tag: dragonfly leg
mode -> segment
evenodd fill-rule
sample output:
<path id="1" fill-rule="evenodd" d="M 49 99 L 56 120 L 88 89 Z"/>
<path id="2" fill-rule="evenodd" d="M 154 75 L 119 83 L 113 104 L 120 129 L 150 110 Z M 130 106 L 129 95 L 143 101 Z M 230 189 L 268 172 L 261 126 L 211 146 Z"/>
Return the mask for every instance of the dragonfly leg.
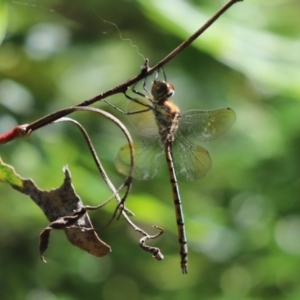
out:
<path id="1" fill-rule="evenodd" d="M 153 108 L 149 107 L 145 109 L 136 111 L 126 112 L 122 110 L 108 101 L 106 100 L 104 100 L 105 103 L 109 105 L 115 109 L 119 112 L 125 115 L 130 115 L 139 113 L 146 112 L 152 109 Z M 144 105 L 141 103 L 134 99 L 131 100 L 135 100 L 135 102 L 140 103 L 138 104 Z M 144 106 L 146 106 L 145 103 Z"/>

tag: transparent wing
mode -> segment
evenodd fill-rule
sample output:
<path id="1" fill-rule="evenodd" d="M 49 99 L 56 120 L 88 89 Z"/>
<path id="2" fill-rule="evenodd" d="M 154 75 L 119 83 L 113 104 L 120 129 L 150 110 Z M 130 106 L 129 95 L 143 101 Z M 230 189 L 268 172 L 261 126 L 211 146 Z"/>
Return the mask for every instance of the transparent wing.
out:
<path id="1" fill-rule="evenodd" d="M 220 108 L 222 109 L 208 110 L 190 110 L 183 113 L 179 121 L 179 132 L 186 137 L 192 138 L 197 141 L 204 142 L 212 140 L 225 133 L 229 130 L 235 121 L 236 117 L 234 111 L 229 108 Z"/>
<path id="2" fill-rule="evenodd" d="M 155 140 L 145 141 L 141 141 L 133 143 L 134 149 L 134 162 L 133 177 L 137 179 L 144 180 L 154 177 L 158 170 L 161 164 L 162 154 L 163 156 L 163 150 L 159 143 Z M 119 151 L 116 158 L 115 164 L 119 172 L 123 174 L 128 175 L 130 168 L 130 150 L 128 145 L 124 145 Z"/>
<path id="3" fill-rule="evenodd" d="M 173 156 L 176 174 L 183 177 L 188 181 L 193 181 L 200 178 L 204 177 L 210 169 L 212 165 L 211 159 L 209 154 L 207 150 L 200 146 L 193 144 L 183 137 L 179 135 L 175 140 L 173 146 Z"/>
<path id="4" fill-rule="evenodd" d="M 141 134 L 148 136 L 154 136 L 158 135 L 158 128 L 156 123 L 154 114 L 152 108 L 151 110 L 134 114 L 127 115 L 132 123 Z M 137 103 L 133 101 L 129 101 L 127 111 L 131 113 L 134 112 L 138 112 L 147 109 L 147 107 Z M 149 107 L 152 107 L 152 103 L 149 100 L 145 99 L 136 99 L 141 103 L 145 104 Z"/>

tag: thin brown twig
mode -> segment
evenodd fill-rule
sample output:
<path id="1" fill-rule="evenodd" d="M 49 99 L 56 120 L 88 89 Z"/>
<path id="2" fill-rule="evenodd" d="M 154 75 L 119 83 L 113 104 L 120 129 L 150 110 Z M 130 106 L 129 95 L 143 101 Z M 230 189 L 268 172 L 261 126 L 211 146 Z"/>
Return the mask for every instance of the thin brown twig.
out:
<path id="1" fill-rule="evenodd" d="M 148 70 L 148 75 L 147 73 L 145 77 L 164 66 L 167 63 L 171 60 L 181 52 L 193 42 L 207 29 L 226 11 L 234 4 L 237 2 L 241 2 L 244 0 L 230 0 L 229 2 L 225 4 L 222 8 L 215 13 L 213 17 L 212 17 L 202 26 L 193 34 L 186 40 L 182 43 L 163 59 L 153 67 L 152 68 Z"/>
<path id="2" fill-rule="evenodd" d="M 96 152 L 90 139 L 88 144 L 89 148 L 92 153 L 94 159 L 101 174 L 107 184 L 113 193 L 118 203 L 118 206 L 122 205 L 122 207 L 117 207 L 120 208 L 123 216 L 129 224 L 133 229 L 141 234 L 148 239 L 153 238 L 149 234 L 133 223 L 130 219 L 128 215 L 128 211 L 124 207 L 123 203 L 125 198 L 128 194 L 129 190 L 129 186 L 123 198 L 120 197 L 117 190 L 112 183 L 109 178 L 101 164 L 96 154 Z M 134 157 L 133 153 L 134 149 L 132 147 L 132 140 L 130 134 L 127 129 L 120 120 L 114 117 L 114 116 L 107 112 L 97 108 L 83 107 L 75 107 L 63 110 L 69 113 L 76 111 L 89 111 L 99 113 L 103 115 L 111 120 L 117 124 L 119 128 L 123 131 L 128 141 L 130 149 L 131 157 L 131 164 L 130 173 L 126 180 L 125 185 L 127 181 L 131 182 L 131 177 L 133 169 L 134 161 Z M 103 203 L 97 206 L 85 206 L 85 209 L 90 210 L 94 210 L 99 208 L 103 206 Z M 89 137 L 85 135 L 85 138 Z M 77 123 L 73 120 L 75 124 Z M 82 133 L 86 132 L 84 130 Z M 46 116 L 49 117 L 50 115 Z"/>
<path id="3" fill-rule="evenodd" d="M 114 198 L 115 198 L 117 193 L 119 193 L 126 185 L 127 189 L 125 193 L 126 197 L 124 195 L 123 199 L 122 197 L 123 203 L 127 197 L 129 191 L 131 187 L 132 178 L 131 176 L 127 176 L 125 180 L 118 188 L 113 190 L 112 187 L 111 189 L 112 184 L 104 170 L 104 169 L 98 157 L 97 153 L 93 144 L 87 132 L 81 124 L 77 121 L 73 119 L 66 117 L 64 117 L 59 119 L 54 123 L 59 122 L 64 122 L 64 121 L 73 123 L 77 126 L 83 135 L 87 143 L 89 149 L 97 168 L 106 184 L 109 186 L 113 193 L 109 198 L 102 203 L 96 206 L 86 206 L 87 209 L 91 210 L 95 210 L 103 207 L 104 206 Z M 134 215 L 133 213 L 128 210 L 124 207 L 123 209 L 132 216 Z M 131 138 L 129 134 L 126 138 L 131 142 Z M 92 110 L 96 112 L 98 111 L 96 110 Z M 133 160 L 132 162 L 132 168 L 133 166 Z"/>
<path id="4" fill-rule="evenodd" d="M 87 107 L 74 107 L 72 111 L 87 111 L 96 113 L 100 114 L 104 116 L 116 124 L 122 131 L 126 137 L 130 150 L 130 168 L 129 173 L 123 184 L 117 189 L 114 186 L 107 175 L 97 155 L 96 151 L 90 138 L 85 129 L 81 125 L 81 124 L 74 120 L 66 117 L 58 119 L 56 122 L 63 121 L 69 121 L 75 123 L 81 131 L 86 141 L 93 158 L 98 169 L 102 177 L 113 193 L 116 198 L 119 204 L 124 202 L 124 197 L 126 198 L 131 187 L 132 176 L 134 163 L 134 157 L 133 153 L 134 151 L 133 146 L 133 142 L 130 134 L 125 125 L 118 119 L 111 114 L 103 110 L 97 108 Z M 118 194 L 119 190 L 123 188 L 124 186 L 128 187 L 122 200 Z M 102 203 L 99 207 L 103 207 Z"/>

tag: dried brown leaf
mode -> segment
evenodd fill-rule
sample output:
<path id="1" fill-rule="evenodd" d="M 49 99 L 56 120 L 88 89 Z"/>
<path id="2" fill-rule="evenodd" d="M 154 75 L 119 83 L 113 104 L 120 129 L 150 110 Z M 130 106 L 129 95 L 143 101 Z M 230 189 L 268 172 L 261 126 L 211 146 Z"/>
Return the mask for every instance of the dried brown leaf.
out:
<path id="1" fill-rule="evenodd" d="M 40 249 L 41 255 L 46 250 L 51 229 L 63 229 L 68 239 L 73 245 L 98 257 L 102 257 L 108 254 L 111 250 L 110 246 L 101 240 L 95 232 L 89 217 L 80 198 L 76 193 L 71 182 L 71 175 L 67 167 L 64 167 L 65 178 L 63 184 L 58 188 L 52 189 L 48 191 L 39 189 L 31 179 L 23 179 L 17 173 L 16 175 L 22 180 L 23 184 L 22 186 L 10 185 L 15 189 L 24 194 L 28 195 L 43 211 L 50 223 L 41 234 Z"/>

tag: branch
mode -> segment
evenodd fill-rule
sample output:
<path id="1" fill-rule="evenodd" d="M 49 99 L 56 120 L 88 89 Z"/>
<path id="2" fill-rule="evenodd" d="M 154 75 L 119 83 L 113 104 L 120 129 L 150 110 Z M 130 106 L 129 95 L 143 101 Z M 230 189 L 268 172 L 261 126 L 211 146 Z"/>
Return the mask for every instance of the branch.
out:
<path id="1" fill-rule="evenodd" d="M 230 0 L 218 11 L 199 29 L 185 41 L 176 48 L 164 58 L 154 66 L 150 69 L 148 58 L 145 62 L 141 69 L 141 73 L 136 76 L 123 83 L 120 84 L 115 87 L 92 98 L 84 101 L 80 103 L 75 106 L 57 111 L 30 124 L 26 125 L 20 125 L 26 127 L 26 131 L 22 126 L 21 132 L 19 126 L 12 130 L 7 133 L 0 135 L 0 144 L 6 143 L 14 139 L 29 135 L 31 132 L 49 124 L 75 111 L 77 107 L 82 107 L 89 106 L 110 96 L 120 93 L 125 93 L 128 88 L 137 82 L 153 73 L 158 70 L 174 58 L 186 48 L 195 40 L 207 29 L 224 13 L 234 4 L 244 0 Z"/>

